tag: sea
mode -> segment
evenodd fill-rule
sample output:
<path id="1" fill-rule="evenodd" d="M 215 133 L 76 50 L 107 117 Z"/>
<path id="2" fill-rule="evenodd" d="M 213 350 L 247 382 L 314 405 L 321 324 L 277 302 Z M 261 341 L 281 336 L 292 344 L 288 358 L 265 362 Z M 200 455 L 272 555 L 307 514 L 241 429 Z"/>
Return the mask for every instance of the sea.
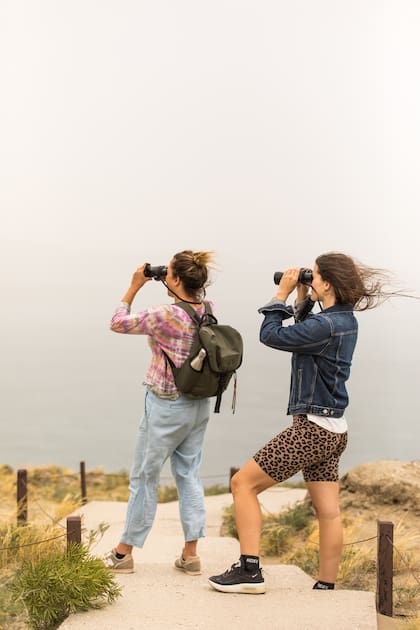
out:
<path id="1" fill-rule="evenodd" d="M 77 471 L 83 460 L 87 470 L 101 468 L 107 472 L 130 470 L 137 431 L 144 407 L 144 386 L 142 382 L 150 360 L 150 352 L 145 337 L 110 334 L 108 326 L 97 327 L 98 313 L 86 314 L 85 303 L 73 305 L 67 334 L 63 334 L 63 324 L 59 321 L 45 331 L 25 327 L 25 311 L 21 311 L 22 321 L 19 335 L 7 335 L 7 328 L 3 328 L 2 355 L 5 363 L 0 384 L 1 415 L 0 462 L 14 469 L 56 465 Z M 411 314 L 411 325 L 407 324 L 407 305 L 414 310 L 419 304 L 405 301 L 397 304 L 384 304 L 378 309 L 359 315 L 359 336 L 348 385 L 350 401 L 346 414 L 349 430 L 349 441 L 341 462 L 341 474 L 362 463 L 384 460 L 414 461 L 420 458 L 420 422 L 416 400 L 420 385 L 420 371 L 415 349 L 419 345 L 413 334 L 416 313 Z M 225 314 L 225 320 L 239 328 L 246 339 L 244 359 L 237 375 L 236 411 L 232 414 L 233 381 L 223 396 L 221 413 L 211 415 L 204 443 L 201 471 L 204 485 L 225 484 L 229 478 L 231 468 L 240 468 L 260 447 L 290 424 L 291 418 L 286 415 L 290 378 L 290 354 L 264 347 L 257 339 L 261 316 L 237 306 Z M 170 467 L 168 462 L 162 472 L 162 483 L 171 483 Z M 100 321 L 105 321 L 110 306 L 104 303 Z M 44 313 L 39 306 L 37 317 L 42 318 Z M 51 311 L 46 303 L 45 316 Z M 246 312 L 238 322 L 238 313 Z"/>
<path id="2" fill-rule="evenodd" d="M 121 368 L 116 375 L 108 365 L 106 388 L 93 373 L 76 374 L 65 384 L 56 381 L 52 396 L 38 386 L 15 400 L 15 415 L 12 421 L 4 422 L 0 447 L 0 463 L 16 468 L 55 465 L 77 470 L 83 460 L 87 470 L 101 468 L 107 473 L 130 469 L 137 430 L 143 411 L 144 388 L 136 370 L 128 378 Z M 407 360 L 394 355 L 391 370 L 384 369 L 380 356 L 369 355 L 369 370 L 362 370 L 367 359 L 361 352 L 354 365 L 348 389 L 351 393 L 351 402 L 346 412 L 349 429 L 349 441 L 341 462 L 341 475 L 361 463 L 383 460 L 413 461 L 420 458 L 420 434 L 418 413 L 411 406 L 411 398 L 401 394 L 406 390 L 416 391 L 415 382 L 417 365 L 407 365 Z M 279 353 L 270 350 L 255 370 L 255 365 L 263 355 L 255 357 L 248 368 L 240 368 L 237 377 L 236 410 L 232 413 L 233 382 L 223 396 L 221 413 L 212 413 L 205 438 L 201 470 L 204 486 L 227 484 L 232 468 L 239 468 L 266 442 L 290 424 L 292 418 L 286 414 L 289 385 L 289 362 L 278 358 Z M 161 484 L 173 483 L 168 461 L 162 471 Z"/>

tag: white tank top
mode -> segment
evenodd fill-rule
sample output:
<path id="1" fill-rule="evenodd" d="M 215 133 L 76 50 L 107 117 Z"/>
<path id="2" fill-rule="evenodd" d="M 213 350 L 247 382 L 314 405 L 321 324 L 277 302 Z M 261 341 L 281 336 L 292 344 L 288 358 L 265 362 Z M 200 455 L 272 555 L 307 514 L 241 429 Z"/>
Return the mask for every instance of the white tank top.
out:
<path id="1" fill-rule="evenodd" d="M 311 414 L 307 414 L 307 418 L 312 422 L 323 428 L 328 431 L 339 434 L 344 433 L 348 430 L 347 422 L 344 416 L 337 418 L 324 418 L 326 417 Z"/>

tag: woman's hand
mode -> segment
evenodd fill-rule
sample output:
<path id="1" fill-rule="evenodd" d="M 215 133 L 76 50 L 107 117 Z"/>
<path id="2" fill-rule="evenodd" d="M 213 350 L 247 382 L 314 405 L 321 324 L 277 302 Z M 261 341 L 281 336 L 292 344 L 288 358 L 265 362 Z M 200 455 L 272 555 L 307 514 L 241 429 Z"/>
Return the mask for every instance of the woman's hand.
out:
<path id="1" fill-rule="evenodd" d="M 291 268 L 284 272 L 280 281 L 276 296 L 280 300 L 286 301 L 288 297 L 296 287 L 298 284 L 298 280 L 300 268 Z"/>
<path id="2" fill-rule="evenodd" d="M 137 268 L 132 277 L 130 286 L 125 294 L 121 300 L 131 305 L 132 302 L 139 289 L 143 287 L 145 283 L 153 279 L 144 275 L 145 263 L 143 265 Z"/>
<path id="3" fill-rule="evenodd" d="M 147 277 L 144 275 L 144 271 L 146 263 L 141 266 L 137 268 L 132 277 L 130 288 L 135 289 L 137 292 L 144 284 L 152 279 L 151 277 Z"/>

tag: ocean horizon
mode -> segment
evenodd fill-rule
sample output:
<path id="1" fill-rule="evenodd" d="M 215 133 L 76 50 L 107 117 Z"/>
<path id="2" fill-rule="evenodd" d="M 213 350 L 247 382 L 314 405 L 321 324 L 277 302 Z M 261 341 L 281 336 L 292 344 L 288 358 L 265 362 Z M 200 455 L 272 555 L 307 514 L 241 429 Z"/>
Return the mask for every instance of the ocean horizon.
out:
<path id="1" fill-rule="evenodd" d="M 115 432 L 111 427 L 93 423 L 71 427 L 71 422 L 35 427 L 29 424 L 24 440 L 13 426 L 5 427 L 3 434 L 0 464 L 10 465 L 13 469 L 55 465 L 79 472 L 80 462 L 85 462 L 86 470 L 101 468 L 107 473 L 130 470 L 137 427 L 135 419 L 118 426 Z M 258 408 L 258 421 L 253 422 L 249 409 L 250 405 L 248 399 L 248 414 L 241 410 L 240 399 L 235 415 L 230 412 L 231 393 L 229 389 L 224 395 L 221 414 L 212 414 L 205 437 L 201 470 L 203 485 L 228 484 L 230 468 L 240 468 L 261 446 L 291 423 L 292 418 L 268 404 L 263 406 L 256 399 L 253 406 L 256 418 Z M 340 467 L 340 477 L 358 464 L 387 460 L 412 461 L 418 460 L 418 442 L 415 438 L 417 427 L 415 416 L 410 416 L 412 424 L 408 422 L 404 427 L 385 421 L 375 413 L 372 402 L 364 407 L 363 412 L 354 409 L 346 414 L 349 427 L 349 439 L 347 448 L 342 457 Z M 161 484 L 165 485 L 173 482 L 168 460 L 162 470 Z M 292 480 L 302 479 L 299 472 Z"/>

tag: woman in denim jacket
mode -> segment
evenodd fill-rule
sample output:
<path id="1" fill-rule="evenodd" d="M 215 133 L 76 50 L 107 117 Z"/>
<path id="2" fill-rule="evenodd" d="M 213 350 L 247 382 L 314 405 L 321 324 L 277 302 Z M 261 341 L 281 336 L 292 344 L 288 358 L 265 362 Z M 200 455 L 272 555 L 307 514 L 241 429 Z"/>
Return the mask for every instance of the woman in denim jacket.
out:
<path id="1" fill-rule="evenodd" d="M 313 588 L 325 590 L 334 588 L 342 550 L 342 526 L 338 500 L 339 488 L 338 463 L 347 443 L 347 425 L 344 412 L 348 404 L 346 385 L 357 338 L 357 321 L 352 310 L 363 310 L 374 307 L 385 294 L 381 291 L 384 280 L 382 272 L 357 264 L 351 257 L 338 253 L 328 253 L 318 257 L 312 273 L 311 296 L 307 295 L 309 287 L 298 282 L 300 269 L 290 269 L 283 274 L 275 298 L 258 311 L 265 316 L 260 331 L 260 341 L 270 347 L 292 353 L 291 386 L 287 413 L 293 416 L 293 424 L 263 447 L 233 476 L 231 485 L 241 552 L 240 560 L 224 573 L 210 578 L 210 585 L 218 591 L 240 593 L 265 593 L 265 586 L 259 563 L 259 548 L 262 518 L 257 494 L 302 471 L 319 523 L 319 578 Z M 297 288 L 297 307 L 286 306 L 286 299 Z M 283 321 L 294 315 L 296 324 L 283 327 Z M 314 316 L 311 312 L 317 300 L 322 311 Z"/>

